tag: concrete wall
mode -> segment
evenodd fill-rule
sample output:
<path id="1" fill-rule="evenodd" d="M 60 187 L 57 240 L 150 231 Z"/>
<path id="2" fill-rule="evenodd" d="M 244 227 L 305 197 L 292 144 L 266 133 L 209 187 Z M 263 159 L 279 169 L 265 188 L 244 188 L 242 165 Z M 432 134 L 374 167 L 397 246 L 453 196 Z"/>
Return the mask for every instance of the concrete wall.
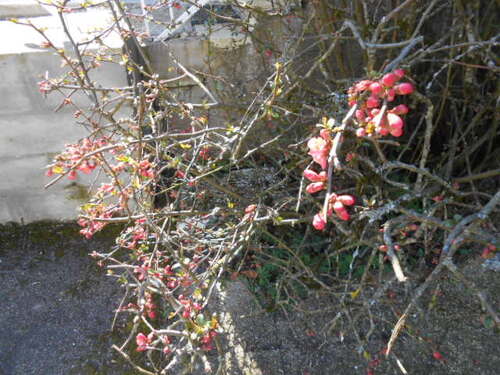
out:
<path id="1" fill-rule="evenodd" d="M 0 20 L 0 34 L 2 38 L 0 45 L 0 216 L 0 222 L 27 222 L 45 219 L 65 220 L 76 218 L 77 208 L 85 194 L 85 190 L 91 181 L 79 178 L 75 181 L 64 180 L 45 191 L 44 186 L 50 179 L 44 176 L 44 168 L 67 143 L 73 143 L 85 135 L 85 130 L 76 124 L 72 114 L 74 110 L 64 108 L 56 113 L 54 109 L 61 103 L 62 96 L 58 94 L 50 94 L 46 98 L 38 92 L 37 82 L 41 81 L 46 71 L 52 77 L 56 77 L 63 72 L 60 59 L 53 52 L 39 48 L 42 39 L 35 31 L 26 26 L 17 25 L 5 20 Z M 76 38 L 85 37 L 80 31 L 97 23 L 102 24 L 110 17 L 103 9 L 69 16 L 68 21 Z M 105 64 L 93 77 L 105 84 L 126 85 L 126 78 L 122 68 L 115 65 Z M 34 23 L 48 27 L 47 31 L 61 47 L 67 47 L 68 43 L 55 16 L 50 16 L 32 18 Z M 82 97 L 74 97 L 77 102 L 85 104 L 86 99 Z"/>

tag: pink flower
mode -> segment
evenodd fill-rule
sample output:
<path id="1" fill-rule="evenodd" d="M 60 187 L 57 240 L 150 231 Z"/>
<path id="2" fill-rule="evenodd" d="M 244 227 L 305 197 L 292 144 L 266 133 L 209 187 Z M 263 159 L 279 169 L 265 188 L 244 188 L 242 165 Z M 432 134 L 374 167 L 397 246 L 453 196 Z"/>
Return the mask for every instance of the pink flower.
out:
<path id="1" fill-rule="evenodd" d="M 137 268 L 133 271 L 138 274 L 137 277 L 137 278 L 139 281 L 143 281 L 146 277 L 149 269 L 151 267 L 146 266 L 142 267 L 135 267 Z"/>
<path id="2" fill-rule="evenodd" d="M 183 314 L 182 312 L 182 317 L 186 319 L 189 319 L 191 315 L 191 308 L 190 306 L 186 306 L 184 309 Z"/>
<path id="3" fill-rule="evenodd" d="M 433 354 L 433 356 L 436 360 L 443 361 L 444 359 L 443 355 L 439 352 L 438 351 L 434 351 Z"/>
<path id="4" fill-rule="evenodd" d="M 325 141 L 323 138 L 317 137 L 313 137 L 308 142 L 308 146 L 310 150 L 309 153 L 312 157 L 314 161 L 320 165 L 322 169 L 326 169 L 328 164 L 328 157 L 330 146 L 329 142 Z"/>
<path id="5" fill-rule="evenodd" d="M 402 129 L 404 126 L 403 120 L 397 115 L 393 113 L 388 113 L 387 116 L 387 120 L 388 124 L 391 129 Z"/>
<path id="6" fill-rule="evenodd" d="M 372 120 L 370 122 L 377 126 L 384 127 L 387 125 L 387 118 L 385 114 L 385 113 L 380 112 L 375 116 L 374 116 Z"/>
<path id="7" fill-rule="evenodd" d="M 94 168 L 92 168 L 85 160 L 84 163 L 83 161 L 77 169 L 86 174 L 90 174 Z"/>
<path id="8" fill-rule="evenodd" d="M 320 136 L 326 141 L 330 141 L 331 139 L 331 133 L 329 129 L 322 129 L 320 132 Z"/>
<path id="9" fill-rule="evenodd" d="M 148 345 L 150 344 L 151 340 L 149 337 L 142 333 L 138 333 L 136 337 L 137 351 L 144 351 L 146 350 Z"/>
<path id="10" fill-rule="evenodd" d="M 50 81 L 46 80 L 45 80 L 38 82 L 38 84 L 40 93 L 45 94 L 49 93 L 52 89 L 52 85 Z"/>
<path id="11" fill-rule="evenodd" d="M 356 130 L 356 136 L 359 137 L 363 137 L 367 135 L 366 130 L 364 128 L 360 128 Z"/>
<path id="12" fill-rule="evenodd" d="M 355 111 L 355 116 L 358 121 L 363 122 L 364 122 L 366 117 L 366 113 L 362 110 L 359 110 L 359 109 Z"/>
<path id="13" fill-rule="evenodd" d="M 102 184 L 99 190 L 103 191 L 104 192 L 110 193 L 114 191 L 114 186 L 111 184 Z"/>
<path id="14" fill-rule="evenodd" d="M 246 214 L 250 214 L 254 213 L 257 207 L 257 205 L 253 204 L 246 206 L 244 213 L 245 212 Z"/>

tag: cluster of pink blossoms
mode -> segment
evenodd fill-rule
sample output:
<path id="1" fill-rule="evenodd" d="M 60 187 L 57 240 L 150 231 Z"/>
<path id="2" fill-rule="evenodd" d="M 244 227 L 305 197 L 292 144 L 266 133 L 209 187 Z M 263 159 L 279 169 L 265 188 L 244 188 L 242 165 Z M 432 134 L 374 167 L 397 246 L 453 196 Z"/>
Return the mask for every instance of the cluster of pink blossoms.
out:
<path id="1" fill-rule="evenodd" d="M 155 340 L 155 334 L 153 331 L 146 336 L 143 332 L 137 334 L 136 339 L 137 351 L 142 352 L 150 349 L 154 349 L 153 345 L 157 342 L 161 342 L 164 346 L 162 350 L 163 353 L 167 354 L 171 352 L 169 345 L 171 344 L 171 340 L 166 336 L 160 336 L 159 340 Z"/>
<path id="2" fill-rule="evenodd" d="M 385 104 L 393 102 L 398 95 L 404 96 L 413 93 L 414 89 L 413 85 L 407 82 L 397 83 L 404 77 L 405 73 L 402 69 L 398 69 L 393 72 L 386 74 L 378 81 L 368 80 L 363 80 L 357 83 L 348 90 L 349 100 L 349 104 L 351 107 L 358 103 L 358 108 L 355 112 L 355 118 L 359 127 L 356 132 L 356 136 L 385 136 L 389 134 L 396 137 L 402 136 L 404 132 L 404 122 L 400 116 L 407 114 L 409 110 L 405 104 L 400 104 L 390 109 Z"/>
<path id="3" fill-rule="evenodd" d="M 197 302 L 193 302 L 190 298 L 186 297 L 183 295 L 179 295 L 178 299 L 179 301 L 183 306 L 183 308 L 182 317 L 186 319 L 192 318 L 195 313 L 200 311 L 202 310 L 202 306 Z"/>
<path id="4" fill-rule="evenodd" d="M 51 177 L 55 174 L 63 174 L 69 171 L 68 176 L 70 180 L 76 179 L 77 174 L 77 170 L 85 174 L 90 174 L 100 162 L 99 155 L 97 154 L 91 154 L 96 151 L 96 150 L 109 144 L 109 140 L 105 138 L 101 138 L 94 140 L 85 137 L 80 143 L 74 144 L 69 144 L 65 146 L 65 150 L 55 158 L 55 163 L 49 166 L 45 176 Z"/>
<path id="5" fill-rule="evenodd" d="M 95 233 L 101 230 L 108 224 L 107 219 L 110 219 L 116 212 L 120 210 L 119 207 L 114 206 L 108 207 L 104 205 L 99 205 L 97 204 L 93 205 L 91 204 L 84 207 L 83 213 L 87 215 L 87 218 L 81 218 L 77 220 L 77 224 L 84 228 L 80 230 L 80 233 L 88 239 L 92 238 Z"/>
<path id="6" fill-rule="evenodd" d="M 305 169 L 303 173 L 305 178 L 312 182 L 306 186 L 306 191 L 311 194 L 324 190 L 327 186 L 328 178 L 327 174 L 328 160 L 332 145 L 331 133 L 329 129 L 322 129 L 320 132 L 320 137 L 313 137 L 308 141 L 309 153 L 312 157 L 314 162 L 318 164 L 323 170 L 319 173 L 311 169 Z M 355 202 L 354 198 L 350 195 L 338 195 L 332 192 L 328 198 L 326 206 L 326 212 L 321 212 L 315 215 L 313 221 L 313 225 L 317 230 L 322 230 L 326 227 L 327 217 L 335 213 L 341 219 L 346 221 L 350 219 L 350 215 L 347 211 L 346 206 L 352 206 Z"/>

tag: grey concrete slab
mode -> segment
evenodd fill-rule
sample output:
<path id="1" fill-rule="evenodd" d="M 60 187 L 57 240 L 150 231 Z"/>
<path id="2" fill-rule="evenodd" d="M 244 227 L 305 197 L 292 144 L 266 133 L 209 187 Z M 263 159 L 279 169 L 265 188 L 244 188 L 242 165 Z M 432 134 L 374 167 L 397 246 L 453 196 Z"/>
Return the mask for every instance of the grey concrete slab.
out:
<path id="1" fill-rule="evenodd" d="M 50 15 L 47 9 L 36 0 L 0 0 L 0 19 L 5 18 L 19 18 L 45 16 Z"/>

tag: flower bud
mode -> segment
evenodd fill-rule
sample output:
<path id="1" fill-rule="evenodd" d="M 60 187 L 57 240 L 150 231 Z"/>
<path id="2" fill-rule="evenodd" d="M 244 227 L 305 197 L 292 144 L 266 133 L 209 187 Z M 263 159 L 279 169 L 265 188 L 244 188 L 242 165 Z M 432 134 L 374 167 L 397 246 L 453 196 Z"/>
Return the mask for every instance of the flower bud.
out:
<path id="1" fill-rule="evenodd" d="M 303 173 L 304 177 L 311 181 L 312 182 L 319 182 L 326 181 L 326 172 L 324 171 L 320 172 L 319 174 L 316 172 L 310 169 L 306 169 Z"/>
<path id="2" fill-rule="evenodd" d="M 343 205 L 350 206 L 354 204 L 355 203 L 355 199 L 353 196 L 349 195 L 341 195 L 337 197 L 337 200 L 340 201 Z"/>
<path id="3" fill-rule="evenodd" d="M 390 89 L 388 92 L 387 97 L 387 101 L 390 102 L 394 101 L 396 95 L 396 91 L 394 89 Z"/>
<path id="4" fill-rule="evenodd" d="M 379 106 L 380 104 L 380 102 L 378 98 L 372 96 L 368 98 L 366 102 L 366 106 L 369 108 L 374 108 Z"/>
<path id="5" fill-rule="evenodd" d="M 324 182 L 315 182 L 308 185 L 307 184 L 306 191 L 311 194 L 312 194 L 317 192 L 323 190 L 325 186 Z"/>
<path id="6" fill-rule="evenodd" d="M 333 204 L 333 209 L 337 215 L 340 219 L 345 221 L 349 220 L 350 217 L 343 203 L 338 200 Z"/>
<path id="7" fill-rule="evenodd" d="M 390 109 L 390 113 L 393 113 L 397 115 L 403 115 L 407 114 L 409 110 L 407 106 L 405 104 L 401 104 L 395 107 L 391 110 Z"/>
<path id="8" fill-rule="evenodd" d="M 369 87 L 370 92 L 371 91 L 373 95 L 378 95 L 382 93 L 383 92 L 383 88 L 381 84 L 377 82 L 373 82 Z"/>
<path id="9" fill-rule="evenodd" d="M 361 122 L 364 122 L 366 116 L 364 111 L 362 110 L 356 110 L 355 115 L 356 119 Z"/>
<path id="10" fill-rule="evenodd" d="M 315 215 L 313 219 L 313 225 L 315 229 L 320 230 L 324 230 L 326 226 L 326 222 L 323 218 L 322 214 L 319 213 Z"/>
<path id="11" fill-rule="evenodd" d="M 396 69 L 393 73 L 400 79 L 404 77 L 405 75 L 405 71 L 402 69 Z"/>
<path id="12" fill-rule="evenodd" d="M 395 90 L 398 95 L 408 95 L 412 93 L 413 93 L 414 89 L 413 85 L 410 83 L 405 83 L 407 82 L 399 84 L 396 87 L 395 85 Z"/>
<path id="13" fill-rule="evenodd" d="M 355 85 L 355 90 L 358 92 L 362 92 L 368 89 L 373 82 L 369 80 L 363 80 L 359 82 Z"/>
<path id="14" fill-rule="evenodd" d="M 381 81 L 386 87 L 391 87 L 400 79 L 396 74 L 392 73 L 387 73 L 389 74 L 384 75 Z"/>

